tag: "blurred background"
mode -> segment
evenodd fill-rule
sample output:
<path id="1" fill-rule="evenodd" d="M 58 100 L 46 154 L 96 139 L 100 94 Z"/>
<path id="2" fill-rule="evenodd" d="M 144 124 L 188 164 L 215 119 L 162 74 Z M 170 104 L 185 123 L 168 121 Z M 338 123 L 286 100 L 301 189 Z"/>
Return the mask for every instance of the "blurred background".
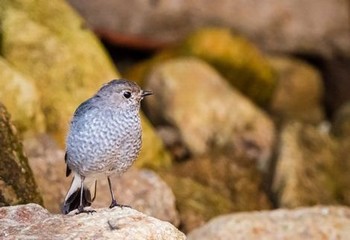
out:
<path id="1" fill-rule="evenodd" d="M 95 93 L 104 82 L 122 77 L 135 81 L 144 89 L 152 90 L 155 94 L 142 104 L 143 136 L 143 148 L 134 168 L 117 180 L 117 200 L 143 212 L 172 223 L 186 233 L 198 228 L 216 216 L 237 212 L 320 205 L 350 205 L 350 21 L 350 2 L 346 0 L 293 0 L 219 0 L 215 1 L 201 0 L 142 0 L 74 0 L 64 1 L 26 0 L 0 0 L 0 206 L 36 202 L 42 204 L 51 212 L 58 213 L 71 180 L 65 177 L 64 148 L 69 122 L 76 107 Z M 94 207 L 107 207 L 110 200 L 106 182 L 100 181 Z"/>

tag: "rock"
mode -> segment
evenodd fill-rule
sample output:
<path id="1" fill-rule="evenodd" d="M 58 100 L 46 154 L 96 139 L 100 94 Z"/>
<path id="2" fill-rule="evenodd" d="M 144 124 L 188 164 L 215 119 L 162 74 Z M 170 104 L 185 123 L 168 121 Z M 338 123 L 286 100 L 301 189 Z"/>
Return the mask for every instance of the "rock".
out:
<path id="1" fill-rule="evenodd" d="M 262 177 L 257 168 L 256 167 L 256 163 L 252 159 L 240 158 L 237 156 L 226 156 L 221 153 L 214 153 L 207 156 L 197 157 L 175 165 L 174 166 L 172 171 L 175 176 L 188 177 L 208 187 L 218 194 L 219 194 L 230 200 L 233 206 L 232 211 L 250 211 L 255 210 L 270 209 L 271 205 L 262 187 Z"/>
<path id="2" fill-rule="evenodd" d="M 169 223 L 148 216 L 130 208 L 97 209 L 97 212 L 90 214 L 69 215 L 51 214 L 45 209 L 38 205 L 34 204 L 30 204 L 11 207 L 6 207 L 0 208 L 0 238 L 9 238 L 14 237 L 19 239 L 28 237 L 38 239 L 133 239 L 186 239 L 185 235 Z"/>
<path id="3" fill-rule="evenodd" d="M 38 91 L 32 80 L 29 80 L 15 69 L 4 59 L 0 56 L 0 98 L 12 116 L 12 120 L 14 124 L 20 133 L 24 133 L 25 132 L 29 134 L 35 132 L 43 132 L 45 129 L 44 115 L 40 108 L 40 100 L 39 96 Z"/>
<path id="4" fill-rule="evenodd" d="M 329 207 L 320 206 L 311 208 L 301 208 L 293 210 L 288 210 L 282 209 L 271 211 L 266 211 L 246 213 L 233 214 L 217 217 L 202 227 L 195 230 L 188 234 L 188 240 L 204 240 L 208 239 L 224 240 L 233 238 L 238 240 L 243 239 L 248 239 L 252 240 L 259 239 L 267 239 L 271 240 L 278 239 L 285 239 L 302 240 L 307 239 L 311 240 L 328 239 L 348 239 L 350 232 L 350 209 L 346 207 Z"/>
<path id="5" fill-rule="evenodd" d="M 0 180 L 0 206 L 21 204 L 31 202 L 42 204 L 42 199 L 39 193 L 31 170 L 29 166 L 27 157 L 24 154 L 21 143 L 18 137 L 16 128 L 12 124 L 8 113 L 4 106 L 0 103 Z"/>
<path id="6" fill-rule="evenodd" d="M 294 207 L 321 204 L 335 204 L 340 202 L 339 195 L 341 188 L 341 171 L 338 156 L 338 144 L 332 137 L 313 126 L 295 122 L 286 125 L 282 130 L 280 138 L 280 145 L 278 151 L 277 161 L 273 186 L 273 189 L 276 195 L 279 207 Z"/>
<path id="7" fill-rule="evenodd" d="M 202 225 L 213 217 L 231 212 L 234 208 L 232 202 L 227 198 L 216 191 L 193 180 L 187 177 L 180 177 L 167 173 L 162 173 L 162 177 L 172 189 L 175 195 L 177 208 L 179 209 L 181 230 L 186 233 L 193 229 Z"/>
<path id="8" fill-rule="evenodd" d="M 204 1 L 153 1 L 131 0 L 126 5 L 124 1 L 114 1 L 102 0 L 98 2 L 91 0 L 68 0 L 84 17 L 90 26 L 106 38 L 120 44 L 127 42 L 135 47 L 143 47 L 146 41 L 150 47 L 159 46 L 163 44 L 181 40 L 192 31 L 201 27 L 214 25 L 233 29 L 258 43 L 260 47 L 276 52 L 293 53 L 301 53 L 311 55 L 322 55 L 326 56 L 339 54 L 350 56 L 350 43 L 349 4 L 348 0 L 332 1 L 325 0 L 317 1 L 309 0 L 301 2 L 285 0 L 263 1 L 257 0 L 248 2 L 244 1 L 219 0 L 214 2 Z"/>
<path id="9" fill-rule="evenodd" d="M 177 226 L 179 222 L 178 212 L 175 207 L 175 197 L 171 190 L 166 184 L 157 174 L 150 170 L 133 168 L 128 171 L 119 178 L 115 176 L 111 177 L 117 201 L 123 204 L 129 205 L 138 210 L 162 220 L 168 221 Z M 60 207 L 67 192 L 71 181 L 71 177 L 65 177 L 65 173 L 66 167 L 64 161 L 64 151 L 60 149 L 50 137 L 46 135 L 25 140 L 26 152 L 28 153 L 30 166 L 33 170 L 39 189 L 43 196 L 45 206 L 51 213 L 61 213 Z M 100 180 L 97 186 L 97 196 L 92 207 L 109 207 L 111 199 L 109 190 L 107 180 Z"/>
<path id="10" fill-rule="evenodd" d="M 193 58 L 181 58 L 167 61 L 153 69 L 146 80 L 146 88 L 151 89 L 157 93 L 152 98 L 146 99 L 147 112 L 154 125 L 168 125 L 173 127 L 179 132 L 183 142 L 193 156 L 199 156 L 217 149 L 226 149 L 239 155 L 245 154 L 257 160 L 259 167 L 266 170 L 274 139 L 274 125 L 267 115 L 256 107 L 247 99 L 230 86 L 220 75 L 204 62 Z"/>
<path id="11" fill-rule="evenodd" d="M 44 0 L 36 1 L 11 1 L 3 0 L 1 11 L 1 54 L 11 65 L 15 69 L 33 81 L 40 93 L 42 108 L 46 118 L 47 130 L 55 135 L 62 145 L 71 116 L 78 105 L 89 97 L 104 83 L 119 76 L 94 35 L 84 27 L 84 23 L 68 5 L 62 0 L 58 1 L 53 5 Z"/>
<path id="12" fill-rule="evenodd" d="M 276 77 L 269 63 L 254 45 L 244 38 L 233 34 L 228 29 L 214 28 L 206 28 L 195 32 L 187 37 L 187 38 L 181 45 L 179 51 L 186 56 L 194 56 L 206 61 L 210 64 L 235 87 L 259 105 L 266 106 L 269 102 L 276 85 Z"/>
<path id="13" fill-rule="evenodd" d="M 324 119 L 324 110 L 322 106 L 324 91 L 324 87 L 320 73 L 313 67 L 302 61 L 290 58 L 282 57 L 270 57 L 269 60 L 271 64 L 278 73 L 279 77 L 279 80 L 270 105 L 270 110 L 279 122 L 294 120 L 302 121 L 307 123 L 318 124 Z"/>

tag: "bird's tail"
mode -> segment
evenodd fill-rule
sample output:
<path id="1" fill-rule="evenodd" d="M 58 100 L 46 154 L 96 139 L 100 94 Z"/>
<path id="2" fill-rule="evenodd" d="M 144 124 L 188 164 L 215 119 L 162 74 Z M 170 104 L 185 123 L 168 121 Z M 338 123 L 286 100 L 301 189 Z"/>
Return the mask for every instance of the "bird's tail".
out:
<path id="1" fill-rule="evenodd" d="M 64 203 L 62 209 L 63 214 L 68 214 L 69 212 L 74 210 L 78 208 L 80 204 L 81 188 L 81 181 L 82 181 L 81 177 L 77 174 L 76 173 L 73 179 L 69 190 L 65 198 Z M 85 180 L 84 183 L 83 188 L 82 203 L 83 207 L 88 206 L 92 205 L 91 204 L 94 200 L 96 196 L 96 181 L 93 182 L 95 182 L 94 189 L 94 196 L 95 197 L 91 198 L 91 194 L 90 187 L 91 182 Z"/>

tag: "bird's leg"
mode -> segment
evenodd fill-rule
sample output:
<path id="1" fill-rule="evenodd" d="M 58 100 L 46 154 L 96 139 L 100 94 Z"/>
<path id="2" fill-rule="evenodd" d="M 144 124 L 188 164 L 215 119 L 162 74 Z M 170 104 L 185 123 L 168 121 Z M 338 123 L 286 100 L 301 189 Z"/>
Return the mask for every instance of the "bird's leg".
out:
<path id="1" fill-rule="evenodd" d="M 117 206 L 118 207 L 127 207 L 131 208 L 130 206 L 126 205 L 118 204 L 115 198 L 114 193 L 112 189 L 112 186 L 111 181 L 109 176 L 107 177 L 110 191 L 112 201 L 111 204 L 109 208 L 112 208 Z"/>
<path id="2" fill-rule="evenodd" d="M 76 214 L 85 213 L 92 213 L 97 211 L 94 210 L 86 210 L 84 209 L 83 200 L 83 193 L 84 181 L 85 177 L 81 176 L 81 182 L 80 197 L 80 203 L 77 209 L 78 211 L 77 210 Z"/>

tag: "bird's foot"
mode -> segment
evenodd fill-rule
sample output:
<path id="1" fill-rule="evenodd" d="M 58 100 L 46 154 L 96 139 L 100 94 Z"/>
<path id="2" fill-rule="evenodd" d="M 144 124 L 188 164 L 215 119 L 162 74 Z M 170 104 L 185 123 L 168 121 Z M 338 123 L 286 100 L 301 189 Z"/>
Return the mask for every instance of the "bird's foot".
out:
<path id="1" fill-rule="evenodd" d="M 82 213 L 93 214 L 91 213 L 97 212 L 95 210 L 91 209 L 87 210 L 89 209 L 84 209 L 84 206 L 80 206 L 77 208 L 77 212 L 75 213 L 76 215 Z"/>
<path id="2" fill-rule="evenodd" d="M 112 202 L 110 206 L 109 207 L 109 208 L 120 207 L 121 208 L 126 207 L 131 208 L 131 206 L 127 205 L 118 204 L 115 200 L 112 200 Z"/>

